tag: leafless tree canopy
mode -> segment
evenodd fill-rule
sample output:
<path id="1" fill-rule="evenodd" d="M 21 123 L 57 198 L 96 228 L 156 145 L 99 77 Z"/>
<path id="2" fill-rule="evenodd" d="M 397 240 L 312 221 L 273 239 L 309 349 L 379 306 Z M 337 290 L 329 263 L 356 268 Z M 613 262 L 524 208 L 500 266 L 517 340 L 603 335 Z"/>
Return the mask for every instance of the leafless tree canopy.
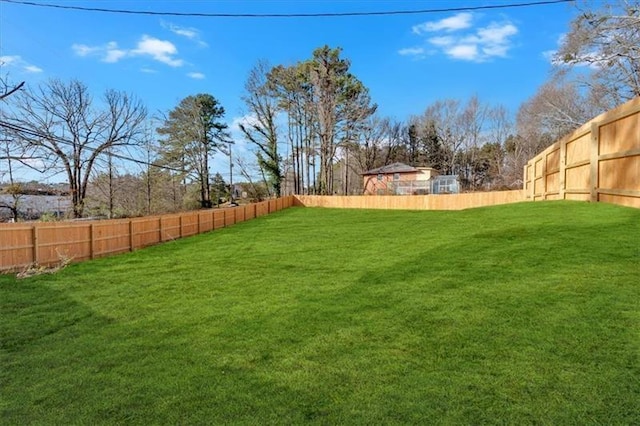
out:
<path id="1" fill-rule="evenodd" d="M 243 100 L 250 115 L 249 122 L 240 124 L 240 129 L 243 135 L 252 145 L 256 149 L 255 153 L 258 166 L 267 176 L 267 185 L 276 196 L 280 196 L 283 177 L 282 159 L 279 150 L 278 130 L 276 122 L 278 111 L 278 100 L 276 96 L 274 84 L 268 78 L 271 68 L 266 62 L 260 61 L 250 72 L 245 87 L 246 93 Z"/>
<path id="2" fill-rule="evenodd" d="M 596 92 L 604 103 L 603 109 L 607 109 L 640 95 L 640 2 L 636 0 L 607 0 L 602 2 L 596 1 L 579 3 L 580 13 L 574 20 L 555 57 L 556 63 L 574 66 L 587 66 L 593 70 L 582 82 Z"/>
<path id="3" fill-rule="evenodd" d="M 34 89 L 16 93 L 11 99 L 11 107 L 6 118 L 6 122 L 15 141 L 23 147 L 37 152 L 47 166 L 61 168 L 66 174 L 73 203 L 75 217 L 82 217 L 85 197 L 90 176 L 98 158 L 106 152 L 137 143 L 143 129 L 142 125 L 146 116 L 146 110 L 140 101 L 124 93 L 111 90 L 106 91 L 100 104 L 95 104 L 86 86 L 77 80 L 66 82 L 55 79 L 47 82 Z"/>

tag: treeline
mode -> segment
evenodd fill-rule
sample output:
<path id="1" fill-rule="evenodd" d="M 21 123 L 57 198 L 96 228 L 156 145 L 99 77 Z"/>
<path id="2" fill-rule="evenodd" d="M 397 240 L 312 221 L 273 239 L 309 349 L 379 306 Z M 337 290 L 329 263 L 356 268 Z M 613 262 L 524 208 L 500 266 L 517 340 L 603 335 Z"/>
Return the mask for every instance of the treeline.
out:
<path id="1" fill-rule="evenodd" d="M 444 99 L 427 106 L 421 114 L 400 121 L 380 116 L 370 98 L 368 90 L 350 71 L 350 62 L 341 56 L 342 50 L 325 46 L 314 51 L 310 58 L 288 66 L 258 63 L 249 75 L 244 99 L 247 111 L 247 123 L 241 128 L 245 137 L 255 145 L 258 166 L 270 191 L 319 194 L 357 194 L 362 192 L 362 172 L 395 162 L 434 167 L 444 174 L 458 175 L 464 191 L 518 188 L 522 186 L 523 168 L 527 161 L 549 145 L 597 115 L 640 94 L 640 31 L 640 8 L 637 1 L 611 0 L 600 4 L 576 4 L 580 9 L 556 52 L 549 56 L 553 66 L 548 79 L 515 113 L 502 105 L 490 105 L 476 96 L 465 99 Z"/>
<path id="2" fill-rule="evenodd" d="M 501 188 L 520 185 L 521 168 L 508 158 L 515 142 L 513 124 L 505 107 L 483 104 L 476 95 L 467 101 L 448 99 L 431 104 L 422 115 L 413 117 L 405 122 L 395 122 L 376 113 L 377 107 L 371 100 L 368 89 L 350 71 L 350 61 L 341 57 L 341 49 L 324 46 L 314 51 L 310 59 L 288 66 L 270 66 L 264 62 L 259 62 L 250 73 L 244 99 L 247 110 L 247 122 L 240 126 L 243 134 L 256 148 L 257 163 L 274 193 L 278 194 L 283 190 L 298 194 L 356 194 L 362 191 L 361 172 L 395 162 L 402 162 L 410 165 L 434 167 L 442 173 L 459 175 L 466 190 Z"/>
<path id="3" fill-rule="evenodd" d="M 640 31 L 640 14 L 636 1 L 615 0 L 597 9 L 582 9 L 552 59 L 553 69 L 546 83 L 514 113 L 502 105 L 487 103 L 475 95 L 465 99 L 442 99 L 425 106 L 425 111 L 402 120 L 381 116 L 365 84 L 351 72 L 351 64 L 339 48 L 324 46 L 312 51 L 310 57 L 293 64 L 273 66 L 262 60 L 248 74 L 243 100 L 247 111 L 239 127 L 241 135 L 254 150 L 250 156 L 234 154 L 234 140 L 226 121 L 224 108 L 212 94 L 202 93 L 188 96 L 161 117 L 150 117 L 141 101 L 129 94 L 108 89 L 97 103 L 83 82 L 52 80 L 34 88 L 5 84 L 0 89 L 1 114 L 0 159 L 3 181 L 8 182 L 14 203 L 0 206 L 17 212 L 21 194 L 16 165 L 64 175 L 72 201 L 74 218 L 101 213 L 109 217 L 159 213 L 199 207 L 208 208 L 242 195 L 255 199 L 285 194 L 358 194 L 362 192 L 362 172 L 396 162 L 436 168 L 442 174 L 457 175 L 465 191 L 521 188 L 524 163 L 548 145 L 601 112 L 640 94 Z M 212 159 L 222 155 L 230 166 L 226 178 L 211 171 Z M 137 171 L 122 172 L 122 163 L 134 164 Z"/>

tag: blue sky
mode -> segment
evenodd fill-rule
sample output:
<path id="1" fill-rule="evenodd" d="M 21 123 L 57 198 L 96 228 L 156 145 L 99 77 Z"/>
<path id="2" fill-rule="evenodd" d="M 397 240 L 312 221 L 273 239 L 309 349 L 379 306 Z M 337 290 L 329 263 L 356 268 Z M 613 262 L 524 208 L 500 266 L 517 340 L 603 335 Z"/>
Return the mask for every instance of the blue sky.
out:
<path id="1" fill-rule="evenodd" d="M 151 111 L 167 111 L 188 95 L 205 92 L 214 95 L 226 109 L 226 120 L 231 127 L 245 115 L 241 99 L 249 70 L 258 60 L 265 59 L 273 65 L 294 63 L 309 57 L 314 49 L 325 44 L 343 48 L 343 56 L 351 61 L 351 70 L 370 90 L 381 114 L 402 120 L 420 113 L 437 99 L 454 98 L 465 100 L 476 93 L 483 102 L 504 105 L 513 112 L 547 79 L 550 66 L 548 52 L 553 51 L 576 11 L 571 3 L 529 7 L 407 15 L 325 18 L 278 18 L 266 19 L 158 16 L 101 13 L 45 8 L 0 2 L 0 55 L 3 76 L 33 85 L 52 77 L 65 79 L 76 78 L 84 82 L 97 98 L 106 89 L 123 90 L 137 95 Z M 309 13 L 408 10 L 507 4 L 519 0 L 345 1 L 130 1 L 46 0 L 61 5 L 156 11 L 221 13 Z"/>

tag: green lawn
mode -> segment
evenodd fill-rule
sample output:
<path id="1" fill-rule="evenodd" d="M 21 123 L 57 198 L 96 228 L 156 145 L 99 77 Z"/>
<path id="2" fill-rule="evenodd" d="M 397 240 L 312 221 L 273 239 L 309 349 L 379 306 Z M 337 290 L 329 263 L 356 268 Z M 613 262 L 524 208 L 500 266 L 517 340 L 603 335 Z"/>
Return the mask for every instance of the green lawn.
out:
<path id="1" fill-rule="evenodd" d="M 602 204 L 557 202 L 519 204 L 455 212 L 422 212 L 294 208 L 214 232 L 115 257 L 71 266 L 57 274 L 22 280 L 0 275 L 0 423 L 5 424 L 469 424 L 640 424 L 640 210 Z"/>

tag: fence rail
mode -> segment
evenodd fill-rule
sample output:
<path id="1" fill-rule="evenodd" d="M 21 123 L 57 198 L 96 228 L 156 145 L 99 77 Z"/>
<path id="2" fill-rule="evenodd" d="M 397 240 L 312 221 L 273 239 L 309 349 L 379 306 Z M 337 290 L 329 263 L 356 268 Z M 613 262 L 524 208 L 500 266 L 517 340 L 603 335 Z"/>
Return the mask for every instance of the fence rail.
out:
<path id="1" fill-rule="evenodd" d="M 456 210 L 525 201 L 523 190 L 515 190 L 513 191 L 479 192 L 475 193 L 436 195 L 411 195 L 405 196 L 401 195 L 383 196 L 328 196 L 294 195 L 294 205 L 298 206 L 313 207 L 348 208 L 391 209 L 414 210 Z"/>
<path id="2" fill-rule="evenodd" d="M 600 115 L 552 145 L 528 162 L 524 169 L 524 188 L 527 199 L 535 201 L 542 200 L 567 199 L 597 202 L 607 202 L 640 208 L 640 96 L 612 110 Z"/>
<path id="3" fill-rule="evenodd" d="M 167 241 L 215 230 L 291 207 L 293 203 L 293 196 L 280 198 L 232 208 L 203 210 L 173 214 L 127 219 L 96 221 L 37 222 L 10 224 L 0 224 L 0 271 L 18 270 L 34 264 L 41 265 L 52 265 L 58 263 L 62 257 L 71 258 L 74 262 L 97 258 L 130 251 Z"/>

